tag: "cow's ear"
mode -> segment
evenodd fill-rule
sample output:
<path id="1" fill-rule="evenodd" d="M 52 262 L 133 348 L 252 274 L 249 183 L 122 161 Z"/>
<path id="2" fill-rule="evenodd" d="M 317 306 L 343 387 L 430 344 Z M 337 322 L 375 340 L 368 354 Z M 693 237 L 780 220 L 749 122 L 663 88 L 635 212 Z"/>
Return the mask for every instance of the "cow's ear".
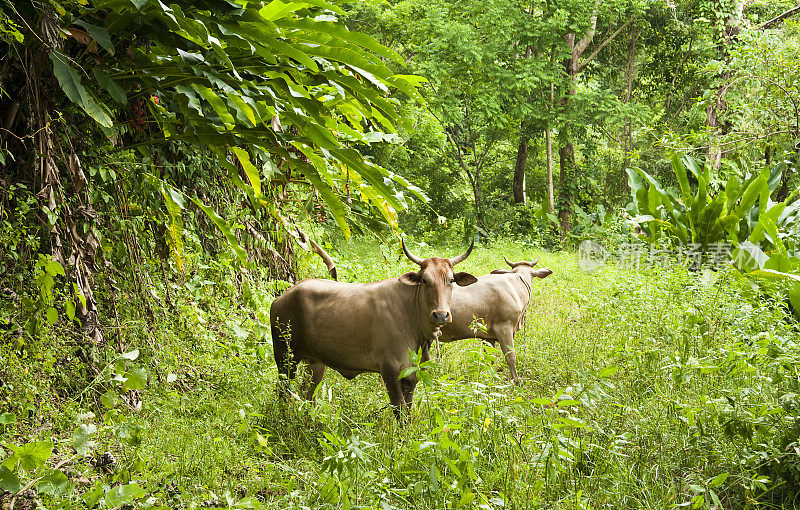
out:
<path id="1" fill-rule="evenodd" d="M 398 280 L 403 283 L 410 286 L 418 285 L 422 280 L 422 276 L 417 272 L 408 272 L 398 277 Z"/>
<path id="2" fill-rule="evenodd" d="M 542 268 L 532 272 L 533 276 L 540 278 L 545 278 L 554 272 L 547 268 Z"/>
<path id="3" fill-rule="evenodd" d="M 510 271 L 502 269 L 495 269 L 497 270 L 493 270 L 490 274 L 509 274 L 513 272 L 514 271 Z"/>
<path id="4" fill-rule="evenodd" d="M 475 283 L 479 280 L 476 277 L 469 273 L 465 272 L 459 272 L 454 274 L 454 279 L 456 283 L 460 286 L 467 286 Z"/>

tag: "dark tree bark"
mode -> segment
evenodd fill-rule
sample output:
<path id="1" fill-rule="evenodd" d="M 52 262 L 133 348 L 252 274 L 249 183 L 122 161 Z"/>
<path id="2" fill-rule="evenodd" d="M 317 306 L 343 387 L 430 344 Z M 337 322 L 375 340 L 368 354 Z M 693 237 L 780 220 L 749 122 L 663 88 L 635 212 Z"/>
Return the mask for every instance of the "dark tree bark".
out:
<path id="1" fill-rule="evenodd" d="M 573 220 L 572 209 L 574 197 L 575 183 L 575 169 L 574 148 L 571 141 L 568 141 L 559 148 L 559 157 L 560 169 L 559 186 L 560 190 L 559 197 L 559 220 L 561 227 L 562 238 L 566 238 L 567 234 L 571 231 L 573 224 Z"/>
<path id="2" fill-rule="evenodd" d="M 515 164 L 513 185 L 514 203 L 519 204 L 526 204 L 526 179 L 525 168 L 527 159 L 528 149 L 530 139 L 526 124 L 523 120 L 520 127 L 520 137 Z"/>
<path id="3" fill-rule="evenodd" d="M 562 62 L 568 81 L 567 87 L 561 101 L 561 105 L 564 110 L 568 110 L 576 90 L 578 72 L 594 59 L 604 47 L 608 45 L 621 31 L 631 23 L 633 19 L 627 21 L 598 45 L 588 57 L 581 59 L 583 54 L 592 42 L 595 34 L 597 21 L 597 1 L 590 20 L 590 26 L 583 38 L 576 42 L 576 33 L 566 34 L 565 38 L 570 55 Z M 575 184 L 575 166 L 574 149 L 571 131 L 567 128 L 562 129 L 559 136 L 561 144 L 559 151 L 560 173 L 560 186 L 558 204 L 558 216 L 562 231 L 562 239 L 566 237 L 567 233 L 571 230 L 573 221 L 573 208 Z"/>
<path id="4" fill-rule="evenodd" d="M 716 47 L 719 60 L 725 62 L 725 69 L 717 77 L 719 83 L 707 107 L 707 126 L 711 128 L 712 138 L 709 144 L 706 155 L 706 163 L 713 169 L 717 169 L 721 166 L 722 151 L 720 143 L 720 138 L 728 129 L 720 120 L 720 114 L 724 114 L 727 109 L 727 102 L 723 99 L 733 74 L 728 65 L 730 61 L 730 46 L 736 39 L 740 31 L 740 23 L 745 5 L 742 0 L 736 0 L 733 12 L 722 20 L 723 30 L 716 34 Z"/>

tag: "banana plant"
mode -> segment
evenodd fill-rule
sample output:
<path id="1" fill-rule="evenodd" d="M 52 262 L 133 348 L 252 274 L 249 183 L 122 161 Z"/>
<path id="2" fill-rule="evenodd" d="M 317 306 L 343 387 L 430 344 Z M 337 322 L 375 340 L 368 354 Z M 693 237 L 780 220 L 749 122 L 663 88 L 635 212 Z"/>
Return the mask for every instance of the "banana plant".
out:
<path id="1" fill-rule="evenodd" d="M 634 220 L 646 227 L 641 237 L 648 243 L 675 240 L 682 244 L 694 244 L 704 250 L 714 243 L 727 242 L 733 247 L 731 263 L 742 275 L 761 281 L 765 279 L 788 281 L 788 300 L 800 315 L 800 200 L 796 200 L 797 192 L 792 193 L 784 202 L 773 202 L 770 197 L 780 183 L 782 173 L 786 168 L 785 162 L 757 174 L 752 174 L 741 180 L 735 175 L 729 178 L 724 188 L 715 192 L 710 186 L 710 173 L 708 168 L 697 163 L 691 156 L 674 154 L 671 161 L 680 190 L 665 188 L 656 179 L 641 168 L 627 169 L 633 201 L 628 210 L 635 214 Z M 689 181 L 689 171 L 697 182 L 697 188 L 693 191 Z"/>

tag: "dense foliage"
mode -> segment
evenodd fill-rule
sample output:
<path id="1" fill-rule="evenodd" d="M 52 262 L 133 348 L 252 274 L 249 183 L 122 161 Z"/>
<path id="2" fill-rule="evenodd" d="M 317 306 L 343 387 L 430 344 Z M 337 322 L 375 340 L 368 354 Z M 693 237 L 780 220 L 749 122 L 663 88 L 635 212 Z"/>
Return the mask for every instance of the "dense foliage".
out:
<path id="1" fill-rule="evenodd" d="M 800 332 L 800 9 L 792 2 L 606 0 L 602 2 L 463 0 L 177 0 L 0 0 L 0 507 L 5 508 L 783 508 L 796 507 L 800 484 L 798 340 Z M 470 341 L 444 346 L 442 357 L 426 363 L 410 352 L 422 381 L 417 405 L 406 421 L 395 421 L 376 378 L 325 378 L 316 406 L 277 398 L 268 306 L 286 288 L 306 275 L 366 283 L 407 271 L 396 237 L 400 232 L 419 254 L 456 253 L 475 235 L 482 241 L 463 267 L 479 276 L 512 261 L 540 257 L 555 273 L 537 284 L 516 347 L 523 385 L 511 386 L 493 348 Z"/>

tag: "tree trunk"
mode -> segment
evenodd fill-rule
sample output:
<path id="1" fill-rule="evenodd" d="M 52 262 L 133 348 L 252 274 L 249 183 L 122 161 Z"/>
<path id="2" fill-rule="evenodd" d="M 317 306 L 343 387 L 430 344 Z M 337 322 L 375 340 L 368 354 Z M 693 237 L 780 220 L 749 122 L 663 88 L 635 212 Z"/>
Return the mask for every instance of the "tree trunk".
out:
<path id="1" fill-rule="evenodd" d="M 560 130 L 559 136 L 560 140 L 559 157 L 560 170 L 559 185 L 558 216 L 561 227 L 562 240 L 565 239 L 572 227 L 573 215 L 573 197 L 575 173 L 574 147 L 572 141 L 572 134 L 568 125 Z M 571 41 L 568 36 L 567 40 L 572 56 L 564 61 L 565 70 L 570 81 L 562 99 L 562 108 L 567 111 L 576 89 L 577 62 L 579 55 L 574 48 L 574 33 Z"/>
<path id="2" fill-rule="evenodd" d="M 527 159 L 529 140 L 526 123 L 523 121 L 520 127 L 520 137 L 516 159 L 514 172 L 513 187 L 514 203 L 519 204 L 526 204 L 526 177 L 525 168 Z"/>
<path id="3" fill-rule="evenodd" d="M 721 165 L 722 151 L 719 138 L 726 133 L 727 128 L 720 121 L 719 116 L 727 110 L 727 103 L 724 99 L 724 95 L 733 73 L 727 68 L 717 76 L 719 83 L 707 107 L 707 125 L 711 131 L 711 139 L 708 146 L 705 163 L 713 169 L 719 169 Z M 734 5 L 734 11 L 723 20 L 721 20 L 724 28 L 716 34 L 716 43 L 718 58 L 728 67 L 731 58 L 729 48 L 736 39 L 740 31 L 740 21 L 743 15 L 744 3 L 740 0 L 735 0 Z"/>
<path id="4" fill-rule="evenodd" d="M 631 156 L 633 149 L 632 120 L 630 117 L 617 133 L 617 140 L 623 152 L 624 156 L 622 168 L 617 171 L 611 170 L 606 177 L 606 185 L 607 199 L 612 198 L 617 199 L 622 197 L 628 195 L 627 170 L 631 165 Z M 629 38 L 629 49 L 627 63 L 625 93 L 623 99 L 623 104 L 629 104 L 632 98 L 633 86 L 635 76 L 636 46 L 639 33 L 639 29 L 633 29 Z M 610 198 L 607 194 L 615 194 L 616 196 Z"/>
<path id="5" fill-rule="evenodd" d="M 470 179 L 472 185 L 476 215 L 476 222 L 478 226 L 485 229 L 484 216 L 482 208 L 482 198 L 481 196 L 479 178 L 480 174 L 480 170 L 476 169 L 474 177 Z"/>
<path id="6" fill-rule="evenodd" d="M 560 172 L 559 219 L 561 227 L 562 239 L 566 237 L 571 230 L 573 223 L 573 193 L 575 186 L 575 169 L 574 148 L 571 141 L 566 141 L 559 150 Z"/>
<path id="7" fill-rule="evenodd" d="M 548 189 L 547 187 L 548 197 L 548 202 L 550 214 L 555 214 L 553 177 L 553 163 L 552 140 L 552 132 L 549 123 L 545 131 L 546 143 L 547 171 Z"/>

